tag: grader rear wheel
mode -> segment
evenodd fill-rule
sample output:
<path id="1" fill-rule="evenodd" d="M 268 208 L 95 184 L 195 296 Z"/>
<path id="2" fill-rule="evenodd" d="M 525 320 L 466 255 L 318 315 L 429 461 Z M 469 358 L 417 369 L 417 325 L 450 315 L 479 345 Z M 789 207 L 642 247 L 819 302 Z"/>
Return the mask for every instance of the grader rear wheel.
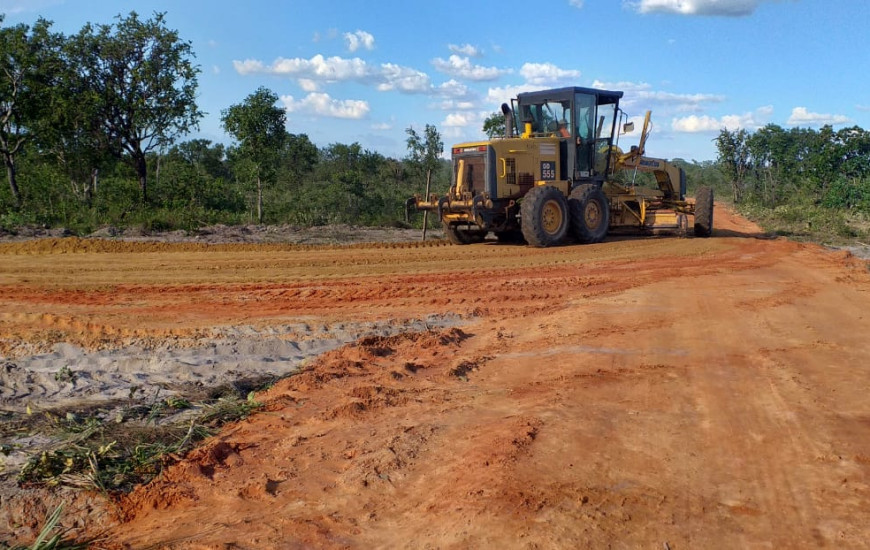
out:
<path id="1" fill-rule="evenodd" d="M 523 199 L 520 213 L 521 217 L 522 234 L 527 242 L 533 247 L 546 247 L 556 245 L 563 241 L 567 233 L 569 222 L 567 202 L 563 194 L 555 187 L 545 185 L 531 189 Z"/>
<path id="2" fill-rule="evenodd" d="M 579 186 L 571 192 L 568 202 L 571 212 L 571 220 L 572 230 L 576 238 L 582 243 L 597 243 L 602 241 L 606 236 L 609 226 L 609 219 L 610 213 L 608 201 L 600 186 L 589 184 Z"/>
<path id="3" fill-rule="evenodd" d="M 712 236 L 713 224 L 713 205 L 714 201 L 713 190 L 709 187 L 700 187 L 696 192 L 694 222 L 694 236 L 705 238 Z"/>

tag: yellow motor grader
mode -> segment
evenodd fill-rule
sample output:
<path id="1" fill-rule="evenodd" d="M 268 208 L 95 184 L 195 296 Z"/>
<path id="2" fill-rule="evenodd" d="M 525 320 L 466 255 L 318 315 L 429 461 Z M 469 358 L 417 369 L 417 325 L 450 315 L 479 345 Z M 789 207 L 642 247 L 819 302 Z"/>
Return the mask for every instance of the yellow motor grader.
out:
<path id="1" fill-rule="evenodd" d="M 501 241 L 525 241 L 536 248 L 561 244 L 569 234 L 582 243 L 601 242 L 609 232 L 628 231 L 654 232 L 663 230 L 688 233 L 688 216 L 693 217 L 694 236 L 707 237 L 712 233 L 713 213 L 713 193 L 707 186 L 698 189 L 694 203 L 685 200 L 686 178 L 682 169 L 664 160 L 644 157 L 644 148 L 650 129 L 650 112 L 646 113 L 639 144 L 624 153 L 618 146 L 618 135 L 632 130 L 632 123 L 619 124 L 628 118 L 618 106 L 623 92 L 577 87 L 570 87 L 518 94 L 510 106 L 502 104 L 506 127 L 505 136 L 486 141 L 459 144 L 452 147 L 453 175 L 450 189 L 446 195 L 415 196 L 408 200 L 407 209 L 436 212 L 450 241 L 456 244 L 482 242 L 490 231 Z M 636 185 L 638 171 L 654 174 L 657 189 Z"/>

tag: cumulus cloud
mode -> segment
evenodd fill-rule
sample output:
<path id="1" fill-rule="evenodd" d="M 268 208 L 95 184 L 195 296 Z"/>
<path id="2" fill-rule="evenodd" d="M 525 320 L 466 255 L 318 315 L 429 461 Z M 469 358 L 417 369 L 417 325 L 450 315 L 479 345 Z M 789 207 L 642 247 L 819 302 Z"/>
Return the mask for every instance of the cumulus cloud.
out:
<path id="1" fill-rule="evenodd" d="M 314 92 L 319 91 L 319 86 L 317 82 L 313 80 L 305 78 L 298 79 L 299 86 L 306 92 Z"/>
<path id="2" fill-rule="evenodd" d="M 469 126 L 474 118 L 474 116 L 468 113 L 449 113 L 446 117 L 442 124 L 448 127 L 465 127 Z"/>
<path id="3" fill-rule="evenodd" d="M 811 112 L 805 107 L 795 107 L 792 112 L 787 122 L 788 125 L 797 126 L 803 125 L 808 126 L 838 125 L 851 123 L 853 121 L 848 117 L 843 115 L 825 114 Z"/>
<path id="4" fill-rule="evenodd" d="M 766 124 L 773 112 L 773 106 L 763 106 L 754 111 L 736 115 L 726 115 L 718 119 L 707 115 L 700 116 L 694 115 L 672 119 L 671 125 L 672 131 L 684 133 L 710 133 L 717 132 L 724 128 L 731 131 L 741 129 L 754 130 L 760 128 Z"/>
<path id="5" fill-rule="evenodd" d="M 435 86 L 427 74 L 415 69 L 391 63 L 376 65 L 370 64 L 360 58 L 325 57 L 319 54 L 309 59 L 299 58 L 278 58 L 269 66 L 258 60 L 233 61 L 235 69 L 241 75 L 263 74 L 295 78 L 303 91 L 311 93 L 320 91 L 323 85 L 344 82 L 353 82 L 374 87 L 379 91 L 396 91 L 406 94 L 421 94 L 435 97 L 462 100 L 468 100 L 472 94 L 467 85 L 452 79 Z"/>
<path id="6" fill-rule="evenodd" d="M 624 0 L 623 4 L 642 14 L 651 13 L 669 13 L 683 15 L 722 16 L 750 16 L 764 1 L 780 1 L 778 0 Z"/>
<path id="7" fill-rule="evenodd" d="M 347 119 L 360 119 L 365 117 L 371 109 L 367 101 L 357 100 L 342 100 L 334 99 L 325 93 L 310 93 L 304 98 L 298 100 L 290 95 L 285 95 L 280 98 L 287 112 L 303 112 L 320 116 Z"/>
<path id="8" fill-rule="evenodd" d="M 430 108 L 446 111 L 466 111 L 476 109 L 480 106 L 474 101 L 460 101 L 449 99 L 438 103 L 430 105 Z"/>
<path id="9" fill-rule="evenodd" d="M 486 67 L 477 65 L 473 65 L 468 57 L 461 56 L 453 54 L 446 60 L 438 57 L 432 61 L 433 66 L 440 72 L 447 74 L 453 77 L 476 81 L 489 81 L 494 80 L 510 71 L 493 67 Z"/>
<path id="10" fill-rule="evenodd" d="M 725 96 L 714 94 L 705 94 L 701 93 L 689 94 L 681 94 L 661 91 L 639 90 L 631 94 L 642 102 L 653 103 L 676 106 L 678 110 L 693 110 L 706 103 L 718 103 L 724 101 Z"/>
<path id="11" fill-rule="evenodd" d="M 65 0 L 5 0 L 0 3 L 0 13 L 15 15 L 30 12 L 37 12 L 45 8 L 63 4 Z"/>
<path id="12" fill-rule="evenodd" d="M 651 85 L 644 82 L 638 83 L 627 81 L 611 82 L 607 82 L 599 80 L 594 80 L 592 86 L 594 88 L 623 91 L 627 93 L 630 92 L 643 91 L 651 89 Z"/>
<path id="13" fill-rule="evenodd" d="M 345 33 L 344 38 L 347 44 L 347 48 L 351 53 L 355 52 L 361 48 L 368 50 L 373 50 L 375 40 L 372 34 L 362 30 L 358 30 L 353 33 Z"/>
<path id="14" fill-rule="evenodd" d="M 488 89 L 485 101 L 487 104 L 498 105 L 502 103 L 510 103 L 511 99 L 516 97 L 520 93 L 535 91 L 541 88 L 538 86 L 526 83 L 521 85 L 514 86 L 494 87 Z"/>
<path id="15" fill-rule="evenodd" d="M 483 51 L 479 48 L 470 44 L 457 45 L 453 44 L 449 44 L 448 48 L 452 53 L 467 57 L 480 57 L 483 55 Z"/>
<path id="16" fill-rule="evenodd" d="M 520 73 L 525 79 L 527 83 L 544 86 L 552 85 L 560 83 L 568 83 L 568 81 L 575 81 L 580 77 L 581 72 L 577 70 L 572 70 L 562 69 L 551 63 L 526 63 L 520 68 Z"/>
<path id="17" fill-rule="evenodd" d="M 287 76 L 323 82 L 333 82 L 364 79 L 370 76 L 372 72 L 366 62 L 358 58 L 349 59 L 338 57 L 332 57 L 326 58 L 319 54 L 310 59 L 296 58 L 278 58 L 269 66 L 258 60 L 233 61 L 233 64 L 237 72 L 242 75 L 259 74 L 267 74 L 277 76 Z"/>
<path id="18" fill-rule="evenodd" d="M 233 61 L 234 68 L 240 75 L 265 74 L 295 78 L 303 90 L 309 92 L 318 91 L 322 84 L 352 81 L 367 85 L 374 85 L 380 91 L 396 90 L 405 93 L 433 93 L 433 87 L 427 74 L 414 69 L 389 63 L 378 65 L 371 65 L 359 58 L 326 57 L 318 54 L 309 59 L 299 58 L 278 58 L 269 66 L 258 60 Z"/>
<path id="19" fill-rule="evenodd" d="M 381 65 L 380 75 L 377 75 L 380 81 L 377 85 L 378 91 L 388 91 L 395 90 L 407 93 L 426 93 L 430 91 L 432 87 L 430 79 L 425 73 L 418 71 L 414 69 L 393 64 L 388 63 Z"/>

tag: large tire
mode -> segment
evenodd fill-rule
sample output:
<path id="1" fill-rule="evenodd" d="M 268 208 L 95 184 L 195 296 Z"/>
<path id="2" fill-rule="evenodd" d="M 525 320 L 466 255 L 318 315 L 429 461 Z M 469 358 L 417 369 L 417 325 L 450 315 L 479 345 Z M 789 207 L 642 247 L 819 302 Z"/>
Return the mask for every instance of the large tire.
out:
<path id="1" fill-rule="evenodd" d="M 560 244 L 564 239 L 568 231 L 569 221 L 567 202 L 561 191 L 555 187 L 545 185 L 532 188 L 523 198 L 520 212 L 522 233 L 528 244 L 535 247 L 546 247 Z"/>
<path id="2" fill-rule="evenodd" d="M 457 225 L 448 224 L 446 222 L 442 224 L 445 237 L 450 242 L 457 245 L 465 245 L 483 242 L 488 231 L 482 230 L 464 229 Z"/>
<path id="3" fill-rule="evenodd" d="M 705 238 L 712 236 L 713 226 L 713 217 L 714 199 L 713 190 L 709 187 L 700 187 L 696 192 L 694 216 L 694 236 Z"/>
<path id="4" fill-rule="evenodd" d="M 600 186 L 591 184 L 577 186 L 571 193 L 568 202 L 571 214 L 571 226 L 574 236 L 582 243 L 597 243 L 603 241 L 608 231 L 610 213 L 609 202 Z"/>

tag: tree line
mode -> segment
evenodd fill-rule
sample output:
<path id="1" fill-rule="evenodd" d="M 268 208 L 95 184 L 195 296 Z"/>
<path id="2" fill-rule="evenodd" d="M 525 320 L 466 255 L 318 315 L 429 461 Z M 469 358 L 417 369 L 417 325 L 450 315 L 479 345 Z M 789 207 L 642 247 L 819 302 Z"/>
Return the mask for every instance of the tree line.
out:
<path id="1" fill-rule="evenodd" d="M 354 143 L 317 146 L 305 135 L 286 131 L 286 114 L 274 93 L 263 87 L 221 112 L 222 127 L 235 141 L 229 146 L 201 139 L 183 140 L 205 115 L 196 104 L 198 68 L 192 46 L 167 26 L 163 12 L 146 19 L 133 12 L 108 24 L 85 24 L 79 32 L 68 36 L 52 31 L 52 24 L 42 18 L 32 25 L 0 26 L 0 149 L 7 185 L 0 185 L 0 229 L 30 224 L 69 227 L 81 233 L 105 225 L 140 225 L 152 229 L 192 228 L 213 223 L 288 223 L 302 225 L 337 223 L 376 225 L 401 223 L 406 197 L 423 192 L 428 180 L 434 193 L 444 193 L 450 181 L 450 163 L 440 158 L 444 146 L 436 128 L 428 124 L 420 134 L 408 127 L 407 157 L 392 159 Z M 717 160 L 698 163 L 676 159 L 687 172 L 690 185 L 713 185 L 738 204 L 757 204 L 769 208 L 797 201 L 870 214 L 870 133 L 856 126 L 836 131 L 828 125 L 818 130 L 770 125 L 755 131 L 722 129 L 716 138 Z M 493 112 L 481 129 L 490 136 L 502 134 L 504 118 Z"/>
<path id="2" fill-rule="evenodd" d="M 445 191 L 450 167 L 438 158 L 442 147 L 436 127 L 427 125 L 422 137 L 409 127 L 408 158 L 394 160 L 359 145 L 335 143 L 319 148 L 305 135 L 287 132 L 286 115 L 274 93 L 264 87 L 221 112 L 221 125 L 236 142 L 229 146 L 201 139 L 182 140 L 205 116 L 196 103 L 198 68 L 192 46 L 167 26 L 164 12 L 145 19 L 133 12 L 108 24 L 85 24 L 79 32 L 68 36 L 53 31 L 49 21 L 0 27 L 0 152 L 5 167 L 6 185 L 0 188 L 0 228 L 31 224 L 69 227 L 82 232 L 104 225 L 141 224 L 153 229 L 190 228 L 211 223 L 388 224 L 402 220 L 405 198 L 422 190 L 427 172 L 432 176 L 433 191 Z"/>
<path id="3" fill-rule="evenodd" d="M 753 132 L 742 129 L 731 131 L 722 128 L 715 141 L 718 154 L 718 165 L 729 182 L 731 199 L 736 203 L 756 203 L 768 208 L 801 201 L 808 201 L 827 208 L 848 209 L 870 214 L 870 132 L 856 126 L 835 130 L 829 124 L 817 130 L 810 128 L 785 129 L 775 124 L 770 124 Z"/>

